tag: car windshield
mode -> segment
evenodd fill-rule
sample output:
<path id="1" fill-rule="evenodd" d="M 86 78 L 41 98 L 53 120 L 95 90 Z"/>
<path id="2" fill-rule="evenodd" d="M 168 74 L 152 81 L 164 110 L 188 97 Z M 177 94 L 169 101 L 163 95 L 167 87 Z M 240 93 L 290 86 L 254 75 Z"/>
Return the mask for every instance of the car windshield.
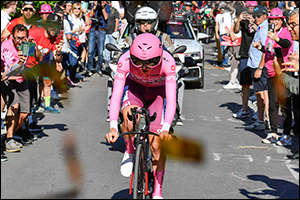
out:
<path id="1" fill-rule="evenodd" d="M 168 22 L 167 27 L 167 34 L 170 35 L 171 39 L 194 39 L 191 31 L 192 31 L 190 27 L 187 22 Z"/>

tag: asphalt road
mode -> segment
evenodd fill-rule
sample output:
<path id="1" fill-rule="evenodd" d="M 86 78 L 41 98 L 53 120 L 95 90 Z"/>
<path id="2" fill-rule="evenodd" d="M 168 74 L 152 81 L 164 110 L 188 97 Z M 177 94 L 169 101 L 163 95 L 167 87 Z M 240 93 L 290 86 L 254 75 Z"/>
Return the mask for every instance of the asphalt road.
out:
<path id="1" fill-rule="evenodd" d="M 279 198 L 288 199 L 299 199 L 299 161 L 286 159 L 286 155 L 299 144 L 296 137 L 292 147 L 281 147 L 271 144 L 262 144 L 260 140 L 266 136 L 267 131 L 252 131 L 244 130 L 245 125 L 251 123 L 251 119 L 243 120 L 232 119 L 232 114 L 241 108 L 241 95 L 239 90 L 226 90 L 221 87 L 229 81 L 229 75 L 227 71 L 218 69 L 211 65 L 210 61 L 214 59 L 212 48 L 215 44 L 213 42 L 208 45 L 204 44 L 206 57 L 205 68 L 205 84 L 203 89 L 186 88 L 183 103 L 183 110 L 184 126 L 175 126 L 175 135 L 179 138 L 187 139 L 202 144 L 204 159 L 200 162 L 194 162 L 189 160 L 168 158 L 163 187 L 163 196 L 167 199 L 240 199 L 254 198 L 271 199 Z M 64 97 L 56 107 L 62 110 L 60 114 L 41 113 L 36 115 L 40 125 L 46 128 L 32 145 L 23 147 L 20 153 L 13 153 L 5 152 L 8 158 L 8 162 L 1 162 L 1 198 L 13 198 L 17 199 L 30 198 L 69 198 L 92 199 L 129 199 L 133 197 L 129 193 L 129 178 L 122 177 L 119 169 L 123 154 L 124 143 L 119 139 L 113 150 L 103 137 L 109 131 L 109 123 L 105 122 L 108 114 L 106 107 L 106 85 L 107 77 L 92 76 L 79 83 L 80 87 L 72 88 Z M 254 104 L 249 101 L 250 109 L 257 110 Z M 73 140 L 75 149 L 71 149 Z M 63 151 L 67 147 L 68 151 Z"/>

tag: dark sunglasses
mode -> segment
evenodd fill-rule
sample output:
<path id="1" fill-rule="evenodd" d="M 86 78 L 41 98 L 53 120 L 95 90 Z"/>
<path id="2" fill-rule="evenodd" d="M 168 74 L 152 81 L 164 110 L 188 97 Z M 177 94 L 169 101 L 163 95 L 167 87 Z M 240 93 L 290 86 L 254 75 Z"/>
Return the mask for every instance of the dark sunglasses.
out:
<path id="1" fill-rule="evenodd" d="M 78 7 L 74 7 L 74 9 L 76 9 L 80 10 L 82 8 Z"/>
<path id="2" fill-rule="evenodd" d="M 143 24 L 147 23 L 148 24 L 152 24 L 154 22 L 151 20 L 139 20 L 138 23 Z"/>
<path id="3" fill-rule="evenodd" d="M 13 38 L 17 41 L 24 41 L 28 38 L 26 37 L 15 37 Z"/>
<path id="4" fill-rule="evenodd" d="M 131 54 L 131 59 L 134 65 L 138 66 L 139 67 L 146 66 L 150 68 L 152 68 L 158 64 L 161 58 L 160 56 L 147 60 L 142 60 L 132 55 Z"/>
<path id="5" fill-rule="evenodd" d="M 22 8 L 23 11 L 28 12 L 28 11 L 33 12 L 35 10 L 32 8 Z"/>
<path id="6" fill-rule="evenodd" d="M 259 14 L 254 16 L 256 19 L 256 17 L 259 18 L 264 14 Z"/>

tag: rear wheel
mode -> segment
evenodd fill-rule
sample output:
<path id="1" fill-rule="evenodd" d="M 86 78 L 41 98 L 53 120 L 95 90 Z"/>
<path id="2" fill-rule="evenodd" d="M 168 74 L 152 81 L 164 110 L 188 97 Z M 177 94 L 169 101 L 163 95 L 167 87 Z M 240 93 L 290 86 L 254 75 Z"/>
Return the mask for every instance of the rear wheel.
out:
<path id="1" fill-rule="evenodd" d="M 135 156 L 134 169 L 133 188 L 133 199 L 145 199 L 145 164 L 144 160 L 145 156 L 144 152 L 145 153 L 143 144 L 139 143 L 137 146 Z"/>
<path id="2" fill-rule="evenodd" d="M 205 31 L 206 33 L 209 37 L 206 39 L 205 38 L 205 43 L 208 44 L 210 43 L 210 37 L 211 39 L 210 32 L 210 28 L 208 27 L 207 26 Z"/>

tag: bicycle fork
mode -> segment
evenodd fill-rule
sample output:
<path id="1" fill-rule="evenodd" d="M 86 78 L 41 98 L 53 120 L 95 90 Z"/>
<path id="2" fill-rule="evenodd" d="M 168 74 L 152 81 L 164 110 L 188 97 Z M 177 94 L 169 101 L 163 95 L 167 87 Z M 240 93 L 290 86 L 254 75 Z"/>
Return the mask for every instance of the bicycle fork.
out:
<path id="1" fill-rule="evenodd" d="M 147 156 L 144 161 L 146 163 L 145 168 L 144 176 L 145 178 L 145 189 L 144 187 L 145 196 L 150 194 L 153 193 L 154 189 L 154 179 L 152 165 L 152 152 L 150 148 L 150 146 L 148 146 L 148 149 L 143 150 L 145 151 L 144 155 L 148 155 Z M 132 192 L 133 181 L 134 173 L 134 167 L 133 169 L 130 180 L 130 188 L 129 193 L 131 196 Z M 147 146 L 144 144 L 143 142 L 143 146 Z"/>

